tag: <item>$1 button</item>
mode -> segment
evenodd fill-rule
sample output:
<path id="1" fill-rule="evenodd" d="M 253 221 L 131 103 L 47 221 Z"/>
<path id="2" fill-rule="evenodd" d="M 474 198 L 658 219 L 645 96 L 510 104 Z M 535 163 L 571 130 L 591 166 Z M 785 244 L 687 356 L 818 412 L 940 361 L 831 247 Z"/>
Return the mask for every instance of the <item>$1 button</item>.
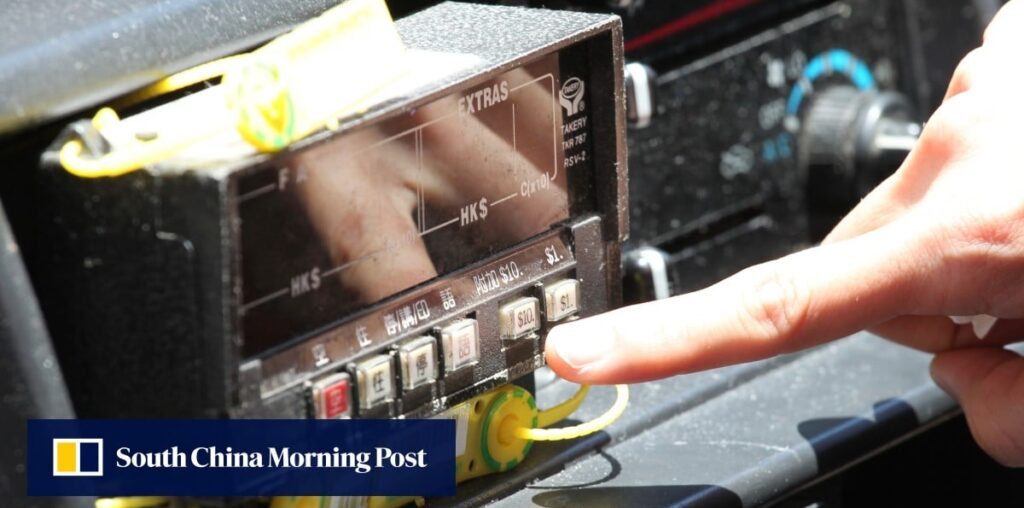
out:
<path id="1" fill-rule="evenodd" d="M 579 281 L 574 279 L 565 279 L 547 286 L 544 291 L 547 320 L 553 322 L 561 320 L 577 313 L 579 309 Z"/>

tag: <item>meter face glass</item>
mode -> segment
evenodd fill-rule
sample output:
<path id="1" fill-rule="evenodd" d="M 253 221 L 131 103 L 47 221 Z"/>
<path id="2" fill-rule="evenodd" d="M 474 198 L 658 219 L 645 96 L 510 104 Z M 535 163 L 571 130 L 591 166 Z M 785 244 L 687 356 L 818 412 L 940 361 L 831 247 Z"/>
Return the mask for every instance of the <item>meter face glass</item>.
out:
<path id="1" fill-rule="evenodd" d="M 282 164 L 241 177 L 238 188 L 241 246 L 243 356 L 252 357 L 298 337 L 323 329 L 385 298 L 493 255 L 517 243 L 544 232 L 569 217 L 569 202 L 563 156 L 558 56 L 554 54 L 435 101 L 412 112 L 358 129 L 297 153 Z M 428 320 L 430 316 L 411 316 L 411 320 Z"/>

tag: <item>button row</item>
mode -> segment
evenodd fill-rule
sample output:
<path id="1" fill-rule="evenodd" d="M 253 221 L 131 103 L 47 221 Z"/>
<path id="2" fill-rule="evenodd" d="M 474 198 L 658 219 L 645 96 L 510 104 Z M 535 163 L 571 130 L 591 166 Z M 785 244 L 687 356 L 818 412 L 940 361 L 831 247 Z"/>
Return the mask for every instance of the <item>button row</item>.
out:
<path id="1" fill-rule="evenodd" d="M 398 347 L 398 355 L 402 389 L 408 391 L 430 384 L 438 378 L 438 341 L 432 336 L 420 336 L 405 342 Z M 381 354 L 358 363 L 355 368 L 359 406 L 362 410 L 371 409 L 394 399 L 397 395 L 392 368 L 392 355 Z M 478 322 L 474 319 L 463 318 L 455 321 L 441 328 L 439 333 L 446 374 L 474 365 L 480 360 Z"/>
<path id="2" fill-rule="evenodd" d="M 537 297 L 522 297 L 505 304 L 499 309 L 499 327 L 501 339 L 512 340 L 530 336 L 539 331 L 541 327 L 540 312 L 540 303 Z M 578 313 L 579 309 L 579 281 L 574 279 L 563 279 L 545 287 L 543 293 L 544 299 L 546 320 L 553 323 L 561 321 Z"/>
<path id="3" fill-rule="evenodd" d="M 434 336 L 420 336 L 405 342 L 397 348 L 403 390 L 408 391 L 430 384 L 438 378 L 437 341 Z M 362 361 L 355 366 L 356 384 L 359 408 L 363 410 L 371 409 L 394 399 L 397 393 L 392 370 L 392 356 L 381 354 Z M 440 334 L 446 374 L 476 364 L 479 360 L 479 334 L 476 320 L 467 318 L 455 321 L 442 328 Z M 315 418 L 332 419 L 350 417 L 352 413 L 349 403 L 350 377 L 348 373 L 336 373 L 315 382 L 312 387 L 312 394 Z"/>
<path id="4" fill-rule="evenodd" d="M 403 391 L 408 391 L 430 384 L 438 378 L 438 345 L 434 336 L 425 335 L 408 340 L 399 346 L 397 351 Z M 392 370 L 392 355 L 381 354 L 359 362 L 355 368 L 357 393 L 360 410 L 370 409 L 393 400 L 397 393 Z M 444 360 L 445 375 L 475 364 L 480 360 L 478 322 L 474 319 L 462 318 L 448 324 L 440 329 L 440 345 Z M 349 399 L 351 377 L 346 373 L 336 373 L 314 382 L 311 392 L 316 418 L 329 419 L 351 417 Z M 501 339 L 517 339 L 531 335 L 540 330 L 540 301 L 534 297 L 522 297 L 501 306 L 498 314 Z M 556 322 L 577 314 L 579 298 L 579 281 L 565 278 L 544 288 L 544 299 L 547 321 Z"/>

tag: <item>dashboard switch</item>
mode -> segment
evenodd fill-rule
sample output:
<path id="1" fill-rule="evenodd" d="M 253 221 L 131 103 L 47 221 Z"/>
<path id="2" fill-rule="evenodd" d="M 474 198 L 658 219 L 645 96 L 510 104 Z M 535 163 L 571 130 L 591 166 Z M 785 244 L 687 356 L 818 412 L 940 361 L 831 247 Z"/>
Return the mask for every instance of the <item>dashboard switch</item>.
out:
<path id="1" fill-rule="evenodd" d="M 539 300 L 534 297 L 524 297 L 505 304 L 499 309 L 499 325 L 501 338 L 507 340 L 520 338 L 531 334 L 540 329 L 539 308 Z"/>
<path id="2" fill-rule="evenodd" d="M 360 409 L 369 409 L 393 399 L 395 394 L 394 378 L 392 368 L 391 357 L 386 355 L 378 355 L 362 362 L 357 365 L 356 369 Z"/>
<path id="3" fill-rule="evenodd" d="M 559 321 L 575 314 L 579 311 L 579 290 L 580 284 L 578 280 L 572 279 L 564 279 L 546 287 L 544 291 L 547 321 L 552 322 Z"/>
<path id="4" fill-rule="evenodd" d="M 402 380 L 402 385 L 405 390 L 410 390 L 433 382 L 437 376 L 437 345 L 434 337 L 424 336 L 412 340 L 400 346 L 398 350 Z"/>
<path id="5" fill-rule="evenodd" d="M 351 413 L 350 402 L 350 376 L 346 373 L 336 373 L 314 382 L 311 388 L 315 419 L 338 419 L 350 417 Z"/>
<path id="6" fill-rule="evenodd" d="M 458 320 L 443 327 L 440 334 L 445 363 L 445 371 L 450 373 L 463 367 L 475 364 L 479 361 L 479 332 L 476 320 L 467 318 Z"/>

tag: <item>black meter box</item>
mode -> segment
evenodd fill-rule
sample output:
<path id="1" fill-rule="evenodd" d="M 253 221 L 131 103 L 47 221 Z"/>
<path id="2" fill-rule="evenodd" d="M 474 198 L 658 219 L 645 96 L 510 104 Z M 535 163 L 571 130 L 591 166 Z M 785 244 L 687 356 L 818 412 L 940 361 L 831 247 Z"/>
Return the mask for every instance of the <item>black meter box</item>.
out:
<path id="1" fill-rule="evenodd" d="M 628 232 L 620 22 L 615 16 L 444 3 L 398 21 L 398 29 L 418 70 L 399 79 L 398 92 L 384 94 L 363 112 L 270 156 L 210 145 L 121 177 L 85 179 L 69 175 L 56 162 L 56 147 L 44 156 L 39 231 L 50 256 L 39 276 L 40 295 L 79 416 L 385 417 L 426 416 L 543 366 L 543 337 L 554 324 L 607 310 L 620 302 L 619 250 Z M 210 88 L 126 118 L 125 123 L 159 133 L 161 119 L 185 110 Z"/>

